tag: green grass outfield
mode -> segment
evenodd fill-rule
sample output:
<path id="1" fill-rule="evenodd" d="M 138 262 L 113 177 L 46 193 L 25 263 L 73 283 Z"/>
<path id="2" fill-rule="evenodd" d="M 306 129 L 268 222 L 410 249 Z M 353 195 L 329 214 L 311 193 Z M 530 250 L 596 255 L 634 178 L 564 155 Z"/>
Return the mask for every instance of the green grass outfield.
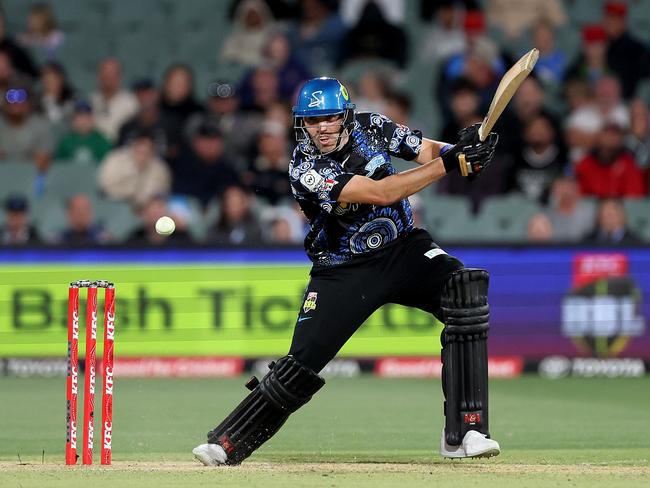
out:
<path id="1" fill-rule="evenodd" d="M 244 378 L 228 380 L 116 380 L 113 434 L 114 462 L 112 467 L 63 467 L 65 435 L 65 379 L 0 379 L 0 487 L 149 487 L 183 486 L 264 487 L 433 487 L 650 487 L 650 379 L 569 379 L 554 381 L 531 377 L 491 382 L 491 432 L 502 445 L 503 455 L 489 460 L 442 461 L 437 452 L 442 422 L 442 399 L 439 381 L 363 377 L 355 379 L 332 379 L 313 401 L 292 417 L 282 431 L 240 467 L 206 468 L 194 463 L 190 450 L 245 395 Z M 96 423 L 96 460 L 99 453 L 100 423 Z"/>

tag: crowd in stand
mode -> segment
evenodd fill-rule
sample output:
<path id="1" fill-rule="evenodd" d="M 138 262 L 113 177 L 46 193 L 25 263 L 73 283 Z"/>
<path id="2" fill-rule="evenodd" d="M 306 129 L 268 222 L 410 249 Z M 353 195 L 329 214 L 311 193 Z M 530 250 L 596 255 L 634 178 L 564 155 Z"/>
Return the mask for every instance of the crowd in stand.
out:
<path id="1" fill-rule="evenodd" d="M 531 44 L 541 50 L 535 76 L 528 78 L 495 129 L 502 136 L 491 168 L 476 183 L 452 174 L 421 198 L 435 200 L 440 194 L 469 197 L 477 214 L 486 198 L 518 191 L 543 209 L 529 221 L 528 238 L 532 242 L 600 242 L 633 244 L 641 241 L 627 227 L 622 199 L 647 198 L 650 179 L 650 116 L 647 101 L 638 92 L 650 75 L 650 53 L 647 46 L 627 30 L 629 14 L 626 2 L 609 1 L 603 5 L 602 22 L 586 25 L 568 25 L 567 13 L 561 0 L 420 1 L 417 21 L 421 27 L 416 44 L 409 30 L 408 0 L 243 0 L 232 2 L 232 28 L 220 49 L 221 61 L 244 67 L 241 80 L 215 79 L 208 87 L 195 87 L 193 69 L 184 63 L 171 63 L 161 80 L 146 77 L 129 83 L 118 58 L 98 59 L 96 89 L 86 94 L 75 89 L 75 80 L 66 78 L 66 60 L 60 54 L 66 34 L 57 28 L 56 13 L 48 4 L 34 4 L 25 22 L 25 30 L 12 36 L 0 11 L 0 163 L 20 161 L 34 165 L 45 182 L 52 168 L 59 165 L 95 166 L 99 198 L 129 202 L 142 224 L 122 242 L 151 245 L 200 242 L 225 245 L 300 244 L 307 224 L 291 198 L 286 170 L 294 146 L 290 105 L 301 82 L 315 75 L 334 73 L 357 62 L 377 58 L 390 64 L 397 77 L 367 70 L 350 84 L 353 98 L 360 110 L 380 112 L 414 128 L 431 126 L 431 121 L 415 119 L 412 98 L 398 80 L 412 64 L 435 65 L 439 74 L 429 92 L 442 116 L 439 134 L 424 134 L 443 141 L 454 142 L 459 129 L 482 120 L 502 73 Z M 30 223 L 30 207 L 44 192 L 37 183 L 33 195 L 3 195 L 5 217 L 0 229 L 0 243 L 107 244 L 117 241 L 93 213 L 96 194 L 81 191 L 65 200 L 67 227 L 56 236 L 41 236 Z M 193 207 L 215 217 L 202 237 L 187 231 Z M 576 57 L 557 47 L 556 36 L 561 32 L 580 31 L 581 45 Z M 179 230 L 170 238 L 152 231 L 157 217 L 171 213 Z M 513 52 L 512 45 L 522 45 L 522 52 Z"/>

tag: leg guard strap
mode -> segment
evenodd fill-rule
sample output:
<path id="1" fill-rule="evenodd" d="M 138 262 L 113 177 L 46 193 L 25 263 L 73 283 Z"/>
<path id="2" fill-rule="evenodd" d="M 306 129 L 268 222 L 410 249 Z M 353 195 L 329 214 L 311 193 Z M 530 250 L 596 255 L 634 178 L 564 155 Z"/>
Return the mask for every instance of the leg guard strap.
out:
<path id="1" fill-rule="evenodd" d="M 218 427 L 208 433 L 208 442 L 221 445 L 227 454 L 227 464 L 233 465 L 241 463 L 245 459 L 256 449 L 273 436 L 285 422 L 290 414 L 309 401 L 313 395 L 325 384 L 324 380 L 308 368 L 304 366 L 291 356 L 286 356 L 270 364 L 270 370 L 260 382 L 255 377 L 245 385 L 252 391 Z"/>
<path id="2" fill-rule="evenodd" d="M 477 269 L 462 269 L 451 274 L 443 292 L 441 301 L 442 313 L 446 326 L 442 334 L 443 390 L 446 398 L 445 405 L 445 434 L 447 443 L 451 445 L 459 445 L 467 431 L 476 430 L 489 436 L 488 421 L 487 338 L 489 326 L 489 307 L 487 303 L 489 276 L 486 271 Z"/>

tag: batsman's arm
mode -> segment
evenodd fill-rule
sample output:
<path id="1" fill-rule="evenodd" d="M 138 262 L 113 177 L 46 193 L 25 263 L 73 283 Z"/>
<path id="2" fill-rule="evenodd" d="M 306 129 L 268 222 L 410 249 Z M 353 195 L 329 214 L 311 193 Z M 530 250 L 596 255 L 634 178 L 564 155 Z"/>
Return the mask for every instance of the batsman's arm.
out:
<path id="1" fill-rule="evenodd" d="M 374 180 L 366 176 L 354 175 L 342 189 L 338 199 L 339 202 L 369 204 L 385 206 L 389 205 L 416 193 L 432 183 L 443 177 L 446 173 L 442 158 L 438 157 L 425 163 L 418 167 L 386 177 L 380 180 Z"/>
<path id="2" fill-rule="evenodd" d="M 419 152 L 417 156 L 413 161 L 421 165 L 425 164 L 437 158 L 441 155 L 440 152 L 442 148 L 448 145 L 447 143 L 433 140 L 432 139 L 422 138 L 422 144 Z"/>

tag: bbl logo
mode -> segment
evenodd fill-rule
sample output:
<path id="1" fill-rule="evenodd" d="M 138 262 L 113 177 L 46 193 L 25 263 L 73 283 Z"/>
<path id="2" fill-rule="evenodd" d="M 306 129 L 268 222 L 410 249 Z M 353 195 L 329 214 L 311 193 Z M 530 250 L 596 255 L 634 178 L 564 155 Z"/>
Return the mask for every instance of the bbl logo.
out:
<path id="1" fill-rule="evenodd" d="M 641 292 L 635 282 L 628 274 L 628 265 L 627 256 L 620 254 L 583 254 L 577 256 L 574 262 L 573 287 L 565 297 L 562 306 L 562 334 L 571 338 L 580 353 L 601 357 L 619 355 L 633 336 L 642 336 L 645 330 L 645 324 L 641 311 Z"/>
<path id="2" fill-rule="evenodd" d="M 306 313 L 311 310 L 315 310 L 316 308 L 317 292 L 309 292 L 305 300 L 303 305 L 303 309 L 304 313 Z"/>

